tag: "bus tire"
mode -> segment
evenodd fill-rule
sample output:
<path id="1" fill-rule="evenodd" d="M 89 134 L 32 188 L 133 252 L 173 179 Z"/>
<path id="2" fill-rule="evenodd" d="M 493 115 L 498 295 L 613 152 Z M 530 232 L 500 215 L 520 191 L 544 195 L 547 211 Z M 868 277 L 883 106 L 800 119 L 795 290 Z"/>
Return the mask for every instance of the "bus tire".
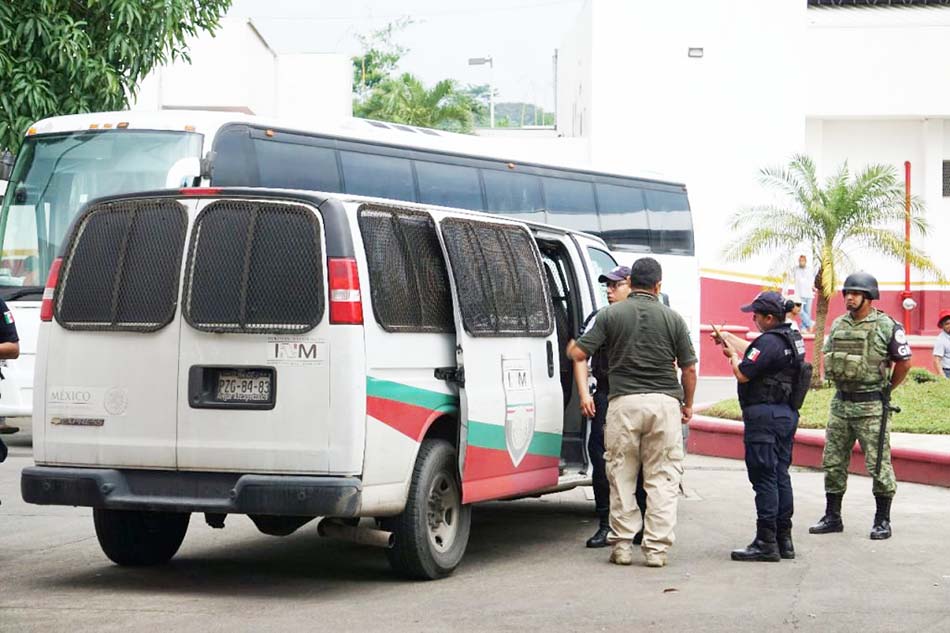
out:
<path id="1" fill-rule="evenodd" d="M 386 520 L 386 525 L 394 534 L 394 546 L 386 551 L 390 565 L 399 574 L 415 579 L 429 580 L 445 577 L 453 572 L 463 558 L 470 532 L 471 506 L 462 504 L 461 486 L 458 475 L 456 450 L 447 441 L 439 439 L 427 439 L 422 442 L 414 467 L 408 498 L 404 511 L 399 515 Z"/>
<path id="2" fill-rule="evenodd" d="M 101 548 L 108 558 L 120 566 L 147 566 L 165 563 L 174 556 L 183 541 L 189 522 L 190 514 L 183 513 L 114 510 L 95 508 L 93 512 L 95 529 Z"/>

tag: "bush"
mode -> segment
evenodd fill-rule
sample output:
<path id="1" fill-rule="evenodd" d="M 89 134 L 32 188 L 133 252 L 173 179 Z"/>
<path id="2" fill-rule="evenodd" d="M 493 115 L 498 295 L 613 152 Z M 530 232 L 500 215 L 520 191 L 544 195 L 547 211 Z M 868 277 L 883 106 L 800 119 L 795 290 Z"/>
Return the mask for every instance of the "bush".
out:
<path id="1" fill-rule="evenodd" d="M 920 367 L 912 367 L 908 375 L 908 380 L 912 380 L 919 384 L 924 383 L 935 382 L 939 381 L 936 375 L 925 369 Z"/>

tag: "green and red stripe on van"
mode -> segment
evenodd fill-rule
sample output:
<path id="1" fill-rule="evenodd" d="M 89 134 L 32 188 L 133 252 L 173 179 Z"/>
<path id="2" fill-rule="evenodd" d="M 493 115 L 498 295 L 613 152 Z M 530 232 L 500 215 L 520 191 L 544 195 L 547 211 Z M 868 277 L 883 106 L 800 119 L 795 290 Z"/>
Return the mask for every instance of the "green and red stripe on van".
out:
<path id="1" fill-rule="evenodd" d="M 535 431 L 523 460 L 515 467 L 508 451 L 504 426 L 471 420 L 468 424 L 466 449 L 462 474 L 464 503 L 503 498 L 556 485 L 558 481 L 561 444 L 561 434 Z M 452 394 L 436 392 L 399 383 L 367 377 L 367 414 L 420 443 L 430 424 L 443 415 L 459 415 L 459 398 Z"/>

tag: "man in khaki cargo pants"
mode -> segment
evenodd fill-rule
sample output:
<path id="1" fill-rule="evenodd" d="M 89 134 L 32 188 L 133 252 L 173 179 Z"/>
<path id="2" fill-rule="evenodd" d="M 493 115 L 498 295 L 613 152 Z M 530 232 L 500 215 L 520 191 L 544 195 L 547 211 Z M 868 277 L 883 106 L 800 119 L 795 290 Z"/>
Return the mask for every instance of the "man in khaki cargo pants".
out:
<path id="1" fill-rule="evenodd" d="M 628 298 L 601 310 L 592 328 L 578 340 L 569 343 L 567 353 L 575 361 L 583 361 L 604 347 L 608 358 L 609 402 L 605 431 L 606 467 L 610 488 L 611 563 L 631 565 L 634 535 L 643 527 L 642 547 L 647 567 L 665 566 L 667 551 L 674 541 L 679 485 L 683 470 L 682 424 L 691 418 L 696 379 L 696 357 L 686 324 L 680 316 L 657 300 L 662 274 L 660 263 L 649 257 L 634 261 L 630 275 L 632 292 Z M 647 500 L 646 517 L 642 520 L 635 498 L 637 475 L 642 463 Z M 682 378 L 677 377 L 677 365 L 682 371 Z"/>

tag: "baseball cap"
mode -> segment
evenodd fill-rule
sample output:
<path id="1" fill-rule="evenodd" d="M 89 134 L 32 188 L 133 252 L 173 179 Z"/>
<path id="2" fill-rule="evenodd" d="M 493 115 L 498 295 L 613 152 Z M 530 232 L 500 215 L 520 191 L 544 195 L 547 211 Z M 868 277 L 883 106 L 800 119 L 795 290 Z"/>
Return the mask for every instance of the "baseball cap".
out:
<path id="1" fill-rule="evenodd" d="M 631 275 L 631 269 L 627 266 L 619 266 L 606 273 L 602 274 L 598 277 L 598 283 L 606 283 L 610 281 L 622 281 Z"/>
<path id="2" fill-rule="evenodd" d="M 780 293 L 772 291 L 765 291 L 758 294 L 750 304 L 741 306 L 740 310 L 745 313 L 749 313 L 753 312 L 763 314 L 770 314 L 780 316 L 785 316 L 785 303 L 784 299 Z"/>
<path id="3" fill-rule="evenodd" d="M 788 295 L 787 300 L 792 302 L 792 303 L 797 305 L 801 305 L 803 304 L 803 300 L 797 295 Z"/>

